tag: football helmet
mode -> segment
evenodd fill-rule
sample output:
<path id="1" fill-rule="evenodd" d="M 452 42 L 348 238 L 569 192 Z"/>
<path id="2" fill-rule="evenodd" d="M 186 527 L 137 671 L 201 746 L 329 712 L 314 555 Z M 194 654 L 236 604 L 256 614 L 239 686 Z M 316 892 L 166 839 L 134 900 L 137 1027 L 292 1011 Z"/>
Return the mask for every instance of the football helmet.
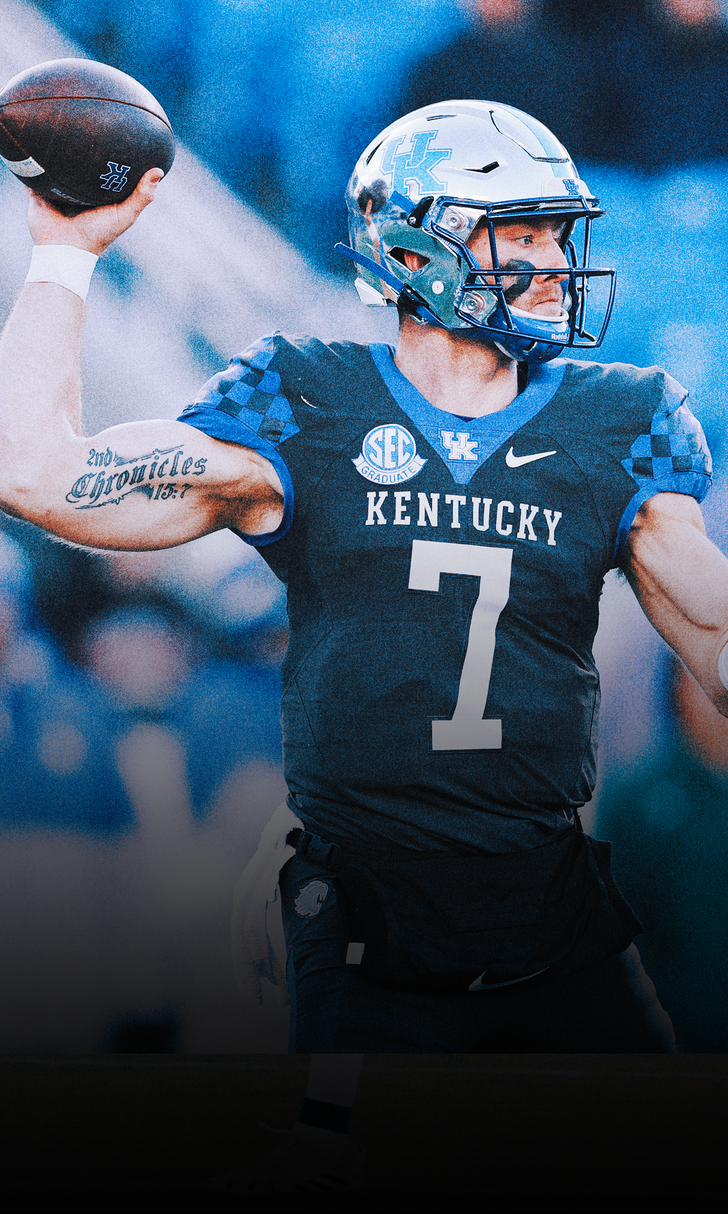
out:
<path id="1" fill-rule="evenodd" d="M 376 306 L 396 303 L 420 322 L 434 324 L 451 331 L 474 330 L 514 360 L 539 363 L 557 357 L 566 347 L 590 349 L 601 345 L 611 315 L 615 286 L 615 270 L 589 267 L 591 223 L 605 213 L 578 174 L 565 148 L 541 122 L 510 106 L 486 101 L 451 101 L 426 106 L 393 123 L 372 141 L 359 159 L 347 189 L 350 244 L 335 246 L 360 267 L 356 287 L 363 303 Z M 497 224 L 553 217 L 565 225 L 560 239 L 568 265 L 545 269 L 523 260 L 499 265 L 496 243 Z M 537 273 L 562 275 L 563 306 L 558 317 L 537 315 L 518 307 L 516 301 Z M 481 268 L 467 243 L 477 227 L 489 232 L 492 267 Z M 602 296 L 596 334 L 587 330 L 587 303 L 590 292 Z M 416 270 L 407 269 L 404 254 L 408 249 L 419 254 L 423 264 Z M 581 226 L 580 253 L 575 235 Z"/>

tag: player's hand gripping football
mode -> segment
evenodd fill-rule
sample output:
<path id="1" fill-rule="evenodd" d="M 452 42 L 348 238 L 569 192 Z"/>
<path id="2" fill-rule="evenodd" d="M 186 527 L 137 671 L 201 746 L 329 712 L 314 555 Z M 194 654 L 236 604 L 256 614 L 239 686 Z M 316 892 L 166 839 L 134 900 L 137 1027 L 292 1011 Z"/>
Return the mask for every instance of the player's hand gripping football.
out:
<path id="1" fill-rule="evenodd" d="M 152 168 L 142 177 L 133 193 L 122 203 L 87 210 L 73 217 L 64 216 L 31 190 L 28 214 L 28 224 L 34 243 L 38 245 L 46 244 L 71 245 L 101 256 L 114 240 L 131 226 L 154 197 L 157 186 L 164 174 L 160 168 Z"/>

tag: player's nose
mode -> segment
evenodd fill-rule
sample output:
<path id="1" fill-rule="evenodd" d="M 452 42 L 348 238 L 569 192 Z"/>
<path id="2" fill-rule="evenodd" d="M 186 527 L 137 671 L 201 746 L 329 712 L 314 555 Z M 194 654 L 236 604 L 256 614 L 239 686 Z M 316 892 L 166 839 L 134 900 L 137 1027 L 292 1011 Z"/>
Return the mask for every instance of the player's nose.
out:
<path id="1" fill-rule="evenodd" d="M 556 238 L 552 238 L 550 241 L 546 242 L 543 248 L 538 250 L 538 254 L 534 258 L 534 263 L 538 268 L 542 267 L 544 272 L 534 275 L 534 281 L 544 281 L 548 280 L 563 281 L 568 277 L 568 262 L 564 251 Z M 563 266 L 564 272 L 560 272 Z"/>

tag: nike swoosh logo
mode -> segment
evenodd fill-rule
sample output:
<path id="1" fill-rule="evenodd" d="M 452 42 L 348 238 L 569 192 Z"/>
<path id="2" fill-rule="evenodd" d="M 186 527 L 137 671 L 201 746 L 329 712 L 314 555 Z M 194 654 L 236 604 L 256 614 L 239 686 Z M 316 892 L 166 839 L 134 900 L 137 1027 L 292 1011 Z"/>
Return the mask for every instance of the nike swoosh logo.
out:
<path id="1" fill-rule="evenodd" d="M 488 989 L 494 989 L 521 983 L 530 979 L 546 971 L 550 967 L 545 967 L 540 970 L 516 979 L 492 983 L 483 983 L 483 980 L 489 971 L 486 969 L 474 982 L 469 985 L 468 990 L 473 991 Z"/>
<path id="2" fill-rule="evenodd" d="M 515 456 L 512 445 L 506 456 L 506 463 L 509 468 L 517 468 L 521 466 L 556 454 L 556 450 L 520 456 Z"/>

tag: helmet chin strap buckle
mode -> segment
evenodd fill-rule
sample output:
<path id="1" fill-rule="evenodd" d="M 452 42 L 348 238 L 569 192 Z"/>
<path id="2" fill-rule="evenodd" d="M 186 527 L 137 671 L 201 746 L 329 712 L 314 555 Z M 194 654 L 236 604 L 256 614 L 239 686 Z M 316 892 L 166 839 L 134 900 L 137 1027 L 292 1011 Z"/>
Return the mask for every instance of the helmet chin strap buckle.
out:
<path id="1" fill-rule="evenodd" d="M 413 317 L 418 324 L 429 324 L 441 328 L 447 328 L 440 321 L 429 309 L 423 299 L 416 294 L 406 283 L 400 290 L 397 302 L 402 311 Z"/>

